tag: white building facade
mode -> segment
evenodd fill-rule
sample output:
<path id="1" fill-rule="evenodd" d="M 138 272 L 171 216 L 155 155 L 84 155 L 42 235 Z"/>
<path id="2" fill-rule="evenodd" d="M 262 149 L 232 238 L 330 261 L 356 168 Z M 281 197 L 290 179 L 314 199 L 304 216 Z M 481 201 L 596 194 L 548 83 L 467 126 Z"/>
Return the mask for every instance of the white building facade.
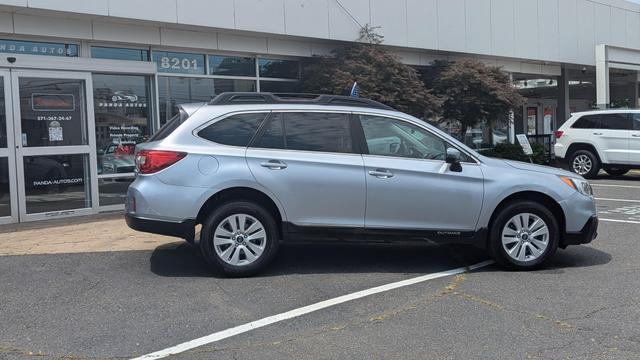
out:
<path id="1" fill-rule="evenodd" d="M 384 37 L 384 45 L 401 57 L 402 61 L 428 73 L 432 61 L 473 57 L 510 72 L 514 84 L 529 101 L 492 138 L 507 138 L 510 132 L 525 133 L 534 138 L 551 141 L 553 131 L 574 111 L 611 106 L 638 107 L 638 71 L 640 67 L 640 5 L 621 0 L 80 0 L 0 0 L 0 224 L 86 214 L 123 208 L 125 190 L 133 178 L 133 146 L 146 139 L 176 113 L 176 104 L 209 100 L 213 95 L 226 91 L 296 92 L 300 90 L 300 63 L 306 57 L 329 54 L 334 48 L 356 40 L 362 27 L 369 23 Z M 464 140 L 473 145 L 482 146 L 483 137 Z"/>

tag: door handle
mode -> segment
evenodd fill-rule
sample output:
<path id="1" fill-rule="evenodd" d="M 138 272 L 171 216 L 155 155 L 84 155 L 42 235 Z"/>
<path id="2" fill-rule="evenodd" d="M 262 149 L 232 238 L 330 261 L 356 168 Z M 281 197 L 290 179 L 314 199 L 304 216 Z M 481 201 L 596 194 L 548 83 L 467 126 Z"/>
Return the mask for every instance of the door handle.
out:
<path id="1" fill-rule="evenodd" d="M 259 164 L 263 167 L 264 167 L 268 168 L 272 170 L 281 170 L 287 168 L 287 164 L 283 162 L 276 160 L 268 160 L 270 161 L 262 162 Z"/>
<path id="2" fill-rule="evenodd" d="M 599 136 L 603 134 L 599 132 L 598 132 L 594 132 L 593 135 L 598 135 Z"/>
<path id="3" fill-rule="evenodd" d="M 633 137 L 640 137 L 640 134 L 632 134 Z"/>
<path id="4" fill-rule="evenodd" d="M 393 177 L 394 175 L 393 173 L 387 170 L 378 169 L 367 172 L 369 175 L 374 176 L 381 179 L 387 179 Z"/>

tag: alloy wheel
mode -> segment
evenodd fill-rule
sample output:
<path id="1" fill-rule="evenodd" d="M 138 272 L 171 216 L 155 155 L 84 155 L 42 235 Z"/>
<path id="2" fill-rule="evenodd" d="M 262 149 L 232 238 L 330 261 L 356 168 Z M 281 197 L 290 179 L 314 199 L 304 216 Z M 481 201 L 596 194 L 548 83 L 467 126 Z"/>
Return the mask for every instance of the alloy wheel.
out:
<path id="1" fill-rule="evenodd" d="M 574 172 L 580 175 L 584 175 L 588 173 L 592 169 L 593 165 L 593 163 L 590 157 L 584 154 L 580 154 L 574 158 L 572 165 Z"/>
<path id="2" fill-rule="evenodd" d="M 252 216 L 247 214 L 234 214 L 227 217 L 220 222 L 215 231 L 213 241 L 215 252 L 225 263 L 236 266 L 242 266 L 251 264 L 260 258 L 264 251 L 267 240 L 267 236 L 264 226 L 259 220 Z"/>
<path id="3" fill-rule="evenodd" d="M 549 244 L 549 228 L 542 218 L 532 213 L 521 213 L 512 217 L 505 225 L 502 231 L 502 245 L 508 256 L 515 260 L 522 262 L 527 262 L 535 260 L 543 255 Z"/>

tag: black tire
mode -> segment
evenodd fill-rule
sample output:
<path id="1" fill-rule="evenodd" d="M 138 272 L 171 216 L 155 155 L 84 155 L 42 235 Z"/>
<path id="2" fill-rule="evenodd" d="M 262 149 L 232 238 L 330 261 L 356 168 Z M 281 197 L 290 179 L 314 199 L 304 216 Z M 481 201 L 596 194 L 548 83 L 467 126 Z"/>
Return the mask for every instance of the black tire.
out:
<path id="1" fill-rule="evenodd" d="M 610 175 L 613 176 L 620 176 L 624 175 L 629 172 L 629 169 L 613 168 L 604 168 L 605 172 Z"/>
<path id="2" fill-rule="evenodd" d="M 601 166 L 600 161 L 597 155 L 592 152 L 588 150 L 578 150 L 571 155 L 569 163 L 569 170 L 580 175 L 587 179 L 591 179 L 596 177 L 599 171 Z M 591 163 L 591 167 L 589 171 L 583 174 L 578 171 L 574 165 L 575 159 L 582 156 L 586 156 Z"/>
<path id="3" fill-rule="evenodd" d="M 277 253 L 279 242 L 278 229 L 274 218 L 269 212 L 259 205 L 255 203 L 246 201 L 234 201 L 220 206 L 211 213 L 203 224 L 199 244 L 203 257 L 214 271 L 222 271 L 229 276 L 240 277 L 244 277 L 253 275 L 263 270 L 272 260 Z M 266 235 L 264 238 L 264 249 L 254 262 L 242 265 L 232 265 L 221 258 L 216 251 L 213 241 L 213 237 L 218 226 L 226 219 L 235 214 L 246 214 L 258 220 L 262 225 Z M 235 251 L 240 251 L 240 249 L 232 250 L 231 255 Z M 246 256 L 244 253 L 238 256 Z"/>
<path id="4" fill-rule="evenodd" d="M 508 269 L 515 270 L 533 270 L 539 268 L 554 255 L 558 247 L 559 239 L 559 228 L 558 223 L 551 211 L 544 206 L 536 202 L 530 201 L 517 201 L 509 204 L 502 208 L 495 218 L 490 228 L 489 239 L 489 252 L 496 262 Z M 502 243 L 502 233 L 508 221 L 517 215 L 524 213 L 528 213 L 536 215 L 545 222 L 549 231 L 548 242 L 546 247 L 540 256 L 534 259 L 526 261 L 519 261 L 508 255 L 507 251 Z"/>

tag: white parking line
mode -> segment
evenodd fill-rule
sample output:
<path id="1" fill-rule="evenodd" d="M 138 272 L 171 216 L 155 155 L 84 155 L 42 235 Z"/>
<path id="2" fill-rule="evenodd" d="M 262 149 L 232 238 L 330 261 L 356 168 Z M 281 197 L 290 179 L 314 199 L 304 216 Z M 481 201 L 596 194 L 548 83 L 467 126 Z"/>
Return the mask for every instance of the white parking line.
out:
<path id="1" fill-rule="evenodd" d="M 640 200 L 623 199 L 605 198 L 595 198 L 595 200 L 606 201 L 624 202 L 633 202 L 640 203 Z"/>
<path id="2" fill-rule="evenodd" d="M 590 183 L 591 186 L 600 187 L 611 187 L 630 188 L 635 188 L 640 189 L 640 186 L 624 185 L 606 184 L 602 184 Z"/>
<path id="3" fill-rule="evenodd" d="M 493 261 L 489 260 L 467 267 L 463 267 L 436 273 L 421 276 L 396 282 L 360 291 L 330 299 L 275 315 L 221 331 L 152 353 L 136 358 L 133 360 L 146 359 L 158 359 L 181 353 L 202 346 L 216 342 L 240 334 L 272 324 L 297 317 L 340 304 L 368 296 L 427 281 L 458 274 L 477 269 L 493 264 Z"/>
<path id="4" fill-rule="evenodd" d="M 599 221 L 612 222 L 621 223 L 640 224 L 640 221 L 624 220 L 613 219 L 599 218 Z"/>

